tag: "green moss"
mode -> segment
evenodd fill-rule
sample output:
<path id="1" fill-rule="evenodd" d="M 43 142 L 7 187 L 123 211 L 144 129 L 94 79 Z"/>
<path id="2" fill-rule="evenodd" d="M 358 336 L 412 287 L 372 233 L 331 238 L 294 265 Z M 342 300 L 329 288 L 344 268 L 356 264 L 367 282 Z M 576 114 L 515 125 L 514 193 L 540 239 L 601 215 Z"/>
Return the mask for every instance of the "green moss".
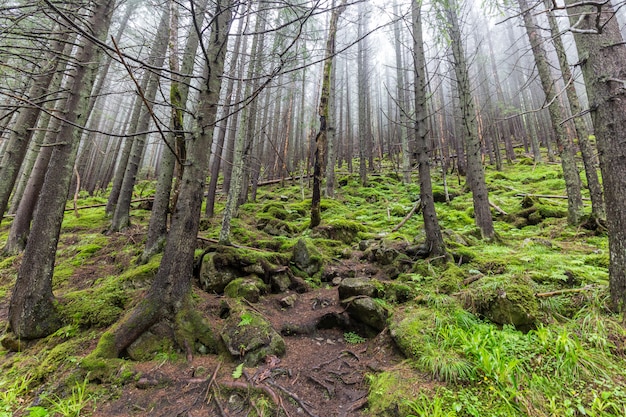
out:
<path id="1" fill-rule="evenodd" d="M 463 281 L 468 275 L 467 271 L 464 270 L 454 264 L 449 263 L 446 269 L 442 275 L 436 280 L 436 286 L 439 292 L 446 294 L 448 294 L 459 291 L 461 288 Z"/>
<path id="2" fill-rule="evenodd" d="M 84 327 L 106 327 L 116 322 L 123 312 L 131 294 L 129 290 L 122 288 L 119 282 L 113 279 L 109 279 L 104 285 L 95 286 L 84 290 L 70 292 L 65 294 L 62 302 L 59 307 L 60 314 L 66 322 L 72 322 Z"/>
<path id="3" fill-rule="evenodd" d="M 394 369 L 375 374 L 368 374 L 367 379 L 369 385 L 368 404 L 368 410 L 371 415 L 384 417 L 401 416 L 405 416 L 410 415 L 410 408 L 406 405 L 406 400 L 415 397 L 421 389 L 422 383 L 417 375 L 409 370 L 406 365 L 402 365 Z"/>

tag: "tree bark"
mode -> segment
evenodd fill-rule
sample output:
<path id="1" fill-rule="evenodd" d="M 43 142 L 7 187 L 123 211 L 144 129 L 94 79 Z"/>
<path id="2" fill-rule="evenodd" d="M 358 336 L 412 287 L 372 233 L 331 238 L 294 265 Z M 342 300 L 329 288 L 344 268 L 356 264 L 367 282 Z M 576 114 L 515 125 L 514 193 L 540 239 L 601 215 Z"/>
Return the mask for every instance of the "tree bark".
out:
<path id="1" fill-rule="evenodd" d="M 545 96 L 550 116 L 551 126 L 555 137 L 563 171 L 568 197 L 568 224 L 573 225 L 578 225 L 583 215 L 583 207 L 581 191 L 581 183 L 571 143 L 565 132 L 561 123 L 565 119 L 563 109 L 555 91 L 555 84 L 551 75 L 546 53 L 542 45 L 541 35 L 537 31 L 537 25 L 528 4 L 527 0 L 518 0 L 523 16 L 527 34 L 530 42 Z"/>
<path id="2" fill-rule="evenodd" d="M 456 11 L 456 6 L 452 5 L 445 12 L 454 60 L 454 67 L 460 100 L 460 109 L 462 113 L 463 127 L 463 135 L 465 139 L 467 164 L 467 180 L 472 192 L 475 222 L 484 239 L 495 239 L 495 232 L 489 204 L 488 191 L 486 185 L 482 161 L 481 145 L 478 136 L 476 124 L 476 114 L 471 93 L 469 74 Z"/>
<path id="3" fill-rule="evenodd" d="M 575 7 L 568 10 L 572 25 L 581 19 L 577 28 L 581 30 L 595 31 L 597 22 L 602 26 L 602 32 L 595 34 L 574 33 L 590 105 L 590 110 L 596 136 L 605 196 L 610 259 L 609 272 L 611 302 L 614 310 L 626 312 L 626 163 L 626 91 L 623 84 L 626 79 L 626 46 L 623 41 L 611 3 L 607 3 L 602 6 L 600 16 L 594 6 Z M 565 4 L 572 4 L 572 0 L 568 0 Z"/>
<path id="4" fill-rule="evenodd" d="M 208 170 L 209 154 L 216 118 L 229 31 L 232 18 L 232 0 L 219 0 L 213 13 L 210 38 L 206 47 L 206 59 L 195 120 L 196 124 L 195 138 L 189 144 L 185 170 L 182 179 L 179 197 L 159 270 L 148 292 L 138 305 L 102 336 L 93 354 L 97 357 L 117 357 L 120 353 L 153 325 L 164 318 L 172 319 L 177 315 L 190 295 L 195 241 L 199 226 L 205 179 Z"/>
<path id="5" fill-rule="evenodd" d="M 97 66 L 99 55 L 96 47 L 88 38 L 83 38 L 77 53 L 75 67 L 70 75 L 73 81 L 70 91 L 65 113 L 63 117 L 67 122 L 62 125 L 51 158 L 41 195 L 36 210 L 30 236 L 19 271 L 9 307 L 9 319 L 10 327 L 17 337 L 23 339 L 32 339 L 49 335 L 61 326 L 52 291 L 52 279 L 55 257 L 65 205 L 81 133 L 73 124 L 85 123 L 85 112 L 93 81 L 88 76 L 90 69 Z M 94 12 L 90 20 L 91 32 L 102 41 L 107 33 L 115 1 L 102 0 L 95 3 Z M 46 1 L 47 6 L 52 6 Z"/>
<path id="6" fill-rule="evenodd" d="M 430 255 L 434 257 L 446 257 L 446 251 L 434 204 L 432 189 L 428 143 L 428 135 L 427 131 L 428 125 L 426 79 L 425 67 L 426 63 L 423 44 L 421 9 L 421 2 L 412 1 L 412 31 L 414 63 L 415 124 L 417 160 L 419 172 L 420 192 L 420 197 L 426 238 L 425 245 L 429 250 Z"/>

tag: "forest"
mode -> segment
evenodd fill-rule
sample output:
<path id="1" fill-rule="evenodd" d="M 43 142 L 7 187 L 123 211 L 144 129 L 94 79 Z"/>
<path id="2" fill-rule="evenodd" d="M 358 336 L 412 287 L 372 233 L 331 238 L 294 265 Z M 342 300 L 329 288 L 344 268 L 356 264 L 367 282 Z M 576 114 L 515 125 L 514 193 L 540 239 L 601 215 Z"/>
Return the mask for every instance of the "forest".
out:
<path id="1" fill-rule="evenodd" d="M 1 0 L 0 9 L 0 416 L 351 416 L 585 416 L 626 416 L 626 17 L 621 0 L 391 0 Z"/>

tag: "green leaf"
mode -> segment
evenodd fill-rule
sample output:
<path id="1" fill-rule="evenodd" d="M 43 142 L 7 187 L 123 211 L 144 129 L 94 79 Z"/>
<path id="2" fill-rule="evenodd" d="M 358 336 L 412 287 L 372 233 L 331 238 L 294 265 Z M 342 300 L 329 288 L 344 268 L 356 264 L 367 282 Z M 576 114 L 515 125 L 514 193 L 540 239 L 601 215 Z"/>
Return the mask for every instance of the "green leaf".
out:
<path id="1" fill-rule="evenodd" d="M 232 374 L 232 376 L 234 379 L 238 379 L 242 376 L 243 372 L 243 363 L 241 363 L 235 368 Z"/>

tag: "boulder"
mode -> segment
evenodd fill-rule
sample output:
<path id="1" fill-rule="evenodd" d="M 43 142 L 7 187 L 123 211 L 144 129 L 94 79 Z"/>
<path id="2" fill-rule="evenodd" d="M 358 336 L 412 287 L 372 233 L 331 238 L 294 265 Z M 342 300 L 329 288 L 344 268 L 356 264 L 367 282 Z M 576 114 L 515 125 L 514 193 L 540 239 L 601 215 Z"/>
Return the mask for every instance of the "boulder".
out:
<path id="1" fill-rule="evenodd" d="M 241 297 L 252 303 L 255 303 L 259 301 L 261 295 L 267 292 L 267 287 L 260 278 L 254 275 L 242 278 L 237 278 L 232 281 L 225 287 L 224 292 L 228 297 L 235 298 Z"/>
<path id="2" fill-rule="evenodd" d="M 376 288 L 372 280 L 368 278 L 362 277 L 357 278 L 347 278 L 343 279 L 339 285 L 338 289 L 339 295 L 339 299 L 342 300 L 352 297 L 357 296 L 364 296 L 373 297 L 376 292 Z"/>
<path id="3" fill-rule="evenodd" d="M 222 293 L 228 284 L 239 276 L 240 272 L 235 268 L 224 264 L 223 260 L 221 258 L 225 255 L 213 253 L 209 253 L 204 258 L 201 267 L 199 277 L 199 285 L 204 290 L 211 293 Z M 216 263 L 220 265 L 218 269 Z"/>
<path id="4" fill-rule="evenodd" d="M 304 239 L 299 239 L 292 251 L 292 261 L 296 267 L 310 276 L 312 276 L 321 270 L 322 266 L 322 262 L 321 257 L 313 247 L 310 247 Z"/>
<path id="5" fill-rule="evenodd" d="M 342 305 L 344 305 L 351 319 L 364 324 L 377 330 L 378 331 L 382 331 L 387 325 L 387 320 L 389 316 L 388 310 L 382 305 L 370 297 L 364 296 L 358 296 L 342 300 Z"/>
<path id="6" fill-rule="evenodd" d="M 285 343 L 282 338 L 263 317 L 251 311 L 241 308 L 236 308 L 226 320 L 224 327 L 221 332 L 221 337 L 228 352 L 233 356 L 244 360 L 246 366 L 251 367 L 255 366 L 262 361 L 268 355 L 282 356 L 285 352 Z"/>

